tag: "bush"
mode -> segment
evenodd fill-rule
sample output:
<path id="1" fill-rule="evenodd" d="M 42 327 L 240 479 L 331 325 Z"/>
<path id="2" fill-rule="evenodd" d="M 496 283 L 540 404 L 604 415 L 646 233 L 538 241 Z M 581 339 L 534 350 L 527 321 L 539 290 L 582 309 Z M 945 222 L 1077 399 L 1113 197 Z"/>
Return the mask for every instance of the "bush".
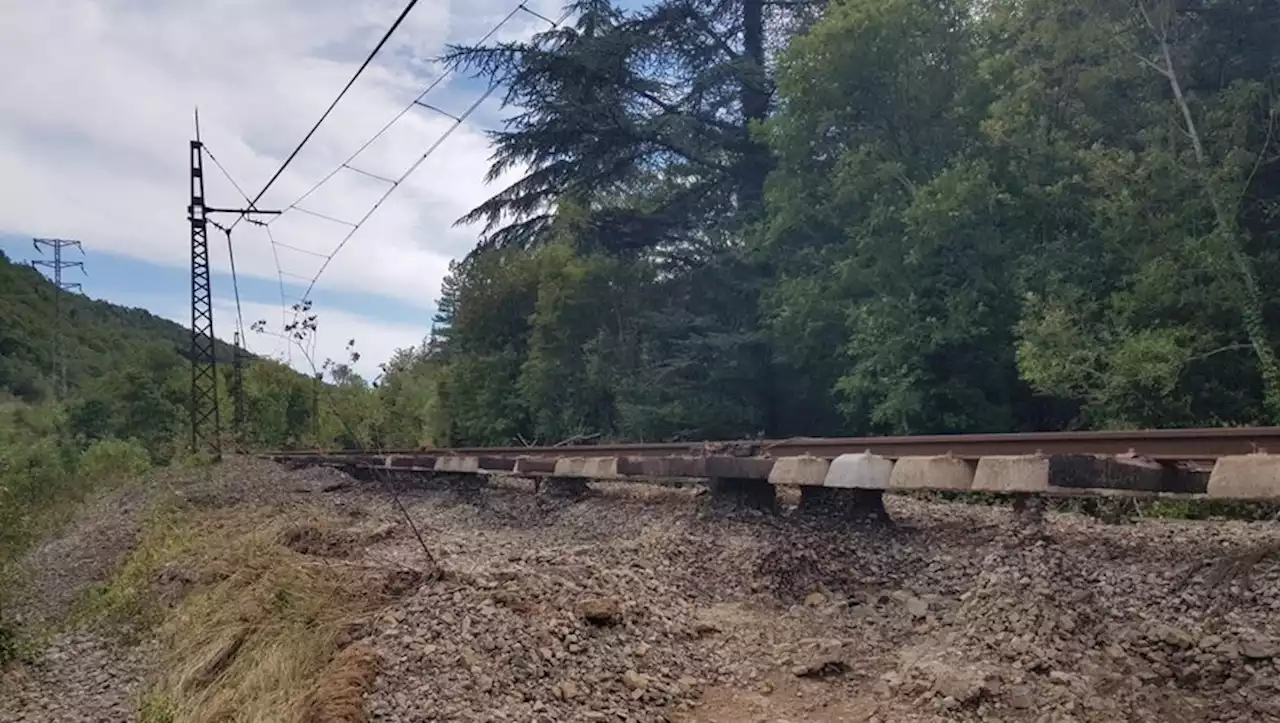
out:
<path id="1" fill-rule="evenodd" d="M 57 414 L 55 410 L 18 408 L 0 411 L 0 563 L 18 550 L 40 524 L 40 514 L 53 501 L 63 497 L 74 483 L 69 472 L 74 466 L 74 452 L 57 435 Z"/>
<path id="2" fill-rule="evenodd" d="M 78 473 L 81 478 L 92 482 L 113 481 L 139 476 L 150 470 L 151 466 L 149 454 L 139 443 L 133 440 L 104 439 L 93 442 L 82 455 L 78 467 Z"/>

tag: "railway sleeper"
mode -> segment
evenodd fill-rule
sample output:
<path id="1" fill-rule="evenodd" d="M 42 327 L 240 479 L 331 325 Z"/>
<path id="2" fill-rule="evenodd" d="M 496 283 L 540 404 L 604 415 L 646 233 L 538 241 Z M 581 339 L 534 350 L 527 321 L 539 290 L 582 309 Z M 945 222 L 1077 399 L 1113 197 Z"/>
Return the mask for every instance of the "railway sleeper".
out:
<path id="1" fill-rule="evenodd" d="M 1039 495 L 1057 496 L 1206 497 L 1213 500 L 1280 501 L 1280 455 L 1256 454 L 1223 456 L 1213 464 L 1191 461 L 1153 460 L 1130 454 L 987 455 L 976 459 L 951 455 L 890 458 L 867 453 L 841 455 L 833 459 L 804 455 L 784 457 L 680 456 L 650 459 L 618 457 L 495 457 L 432 454 L 429 467 L 440 477 L 514 474 L 518 476 L 660 482 L 673 480 L 710 481 L 710 493 L 726 505 L 761 509 L 770 507 L 770 486 L 889 492 L 927 491 L 998 494 L 1004 496 Z M 363 479 L 376 470 L 413 474 L 427 471 L 427 455 L 414 459 L 407 455 L 305 455 L 306 462 L 342 468 Z M 809 492 L 810 499 L 835 499 L 830 494 Z M 290 464 L 300 464 L 298 457 L 285 460 Z"/>

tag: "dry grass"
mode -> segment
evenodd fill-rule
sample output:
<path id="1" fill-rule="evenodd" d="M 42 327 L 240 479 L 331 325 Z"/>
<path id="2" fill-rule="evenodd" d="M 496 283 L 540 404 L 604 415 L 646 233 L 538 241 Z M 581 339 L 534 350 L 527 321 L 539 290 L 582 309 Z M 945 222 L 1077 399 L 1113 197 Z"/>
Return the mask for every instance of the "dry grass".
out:
<path id="1" fill-rule="evenodd" d="M 353 645 L 346 648 L 337 656 L 309 694 L 304 704 L 303 723 L 347 723 L 364 720 L 364 696 L 372 690 L 377 670 L 377 657 L 370 649 L 362 645 Z"/>
<path id="2" fill-rule="evenodd" d="M 114 579 L 90 602 L 90 616 L 142 622 L 157 634 L 163 650 L 159 676 L 139 706 L 143 723 L 205 723 L 239 721 L 355 722 L 364 720 L 362 695 L 376 673 L 376 659 L 366 648 L 348 645 L 352 630 L 397 595 L 414 588 L 421 578 L 410 571 L 382 567 L 360 560 L 361 543 L 385 533 L 386 524 L 369 530 L 350 528 L 350 520 L 323 506 L 296 507 L 285 510 L 274 506 L 242 503 L 219 509 L 183 508 L 151 522 L 141 544 Z M 165 590 L 177 582 L 181 595 Z"/>

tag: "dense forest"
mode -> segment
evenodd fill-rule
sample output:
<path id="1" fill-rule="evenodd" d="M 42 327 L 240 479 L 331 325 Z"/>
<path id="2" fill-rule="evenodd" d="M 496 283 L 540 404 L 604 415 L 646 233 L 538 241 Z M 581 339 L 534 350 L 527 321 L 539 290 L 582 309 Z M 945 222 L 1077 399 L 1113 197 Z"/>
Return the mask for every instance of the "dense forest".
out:
<path id="1" fill-rule="evenodd" d="M 429 344 L 396 357 L 382 383 L 419 389 L 398 414 L 434 444 L 552 442 L 580 435 L 649 440 L 662 439 L 1255 424 L 1280 422 L 1280 365 L 1276 358 L 1280 289 L 1280 6 L 1261 0 L 834 0 L 828 4 L 733 0 L 661 0 L 642 10 L 624 10 L 605 0 L 576 2 L 576 23 L 521 42 L 451 49 L 449 63 L 505 86 L 510 121 L 494 135 L 493 175 L 524 168 L 524 176 L 463 219 L 486 227 L 480 246 L 451 268 Z"/>
<path id="2" fill-rule="evenodd" d="M 76 451 L 100 440 L 133 440 L 146 450 L 152 461 L 165 462 L 182 452 L 189 434 L 188 402 L 190 391 L 190 330 L 141 309 L 124 307 L 71 293 L 64 294 L 55 314 L 55 285 L 35 269 L 12 261 L 0 251 L 0 452 L 15 452 L 26 448 L 39 457 L 39 439 Z M 305 426 L 313 431 L 311 380 L 273 361 L 255 359 L 246 353 L 246 387 L 260 397 L 282 397 L 278 389 L 293 385 L 308 390 Z M 221 365 L 223 408 L 230 411 L 230 365 L 234 349 L 220 341 L 215 347 Z M 0 476 L 27 463 L 0 454 Z M 54 360 L 60 358 L 65 369 L 66 393 L 62 393 Z M 259 399 L 253 406 L 267 420 L 273 418 Z M 270 429 L 270 423 L 253 421 L 256 427 Z M 270 441 L 283 445 L 287 440 L 284 436 Z"/>
<path id="3" fill-rule="evenodd" d="M 1280 424 L 1280 43 L 1280 7 L 1267 0 L 876 0 L 657 0 L 644 9 L 624 9 L 606 0 L 578 0 L 570 23 L 527 40 L 449 49 L 449 65 L 504 87 L 508 122 L 493 134 L 492 178 L 519 169 L 522 177 L 460 220 L 484 229 L 476 250 L 453 265 L 423 345 L 396 353 L 376 380 L 361 380 L 346 364 L 321 364 L 312 378 L 265 360 L 247 369 L 244 442 L 252 446 L 395 446 L 553 442 L 568 439 L 654 439 Z M 160 432 L 141 423 L 165 417 L 140 394 L 85 395 L 65 407 L 78 436 L 182 437 L 181 382 L 145 387 L 175 414 Z M 27 397 L 39 388 L 40 346 L 23 343 L 4 320 L 4 385 Z M 116 373 L 156 378 L 171 373 L 142 361 Z M 72 380 L 105 376 L 87 360 Z M 112 389 L 139 389 L 113 377 Z"/>
<path id="4" fill-rule="evenodd" d="M 39 402 L 53 398 L 59 391 L 53 368 L 58 336 L 62 339 L 67 387 L 69 391 L 81 390 L 127 366 L 141 354 L 154 353 L 171 357 L 174 363 L 181 362 L 190 344 L 190 331 L 182 326 L 141 309 L 124 307 L 91 299 L 75 293 L 64 294 L 61 303 L 61 320 L 55 312 L 56 287 L 35 269 L 12 261 L 0 250 L 0 397 L 8 396 L 30 402 Z M 221 360 L 231 360 L 232 352 L 228 345 L 218 343 L 216 352 Z"/>

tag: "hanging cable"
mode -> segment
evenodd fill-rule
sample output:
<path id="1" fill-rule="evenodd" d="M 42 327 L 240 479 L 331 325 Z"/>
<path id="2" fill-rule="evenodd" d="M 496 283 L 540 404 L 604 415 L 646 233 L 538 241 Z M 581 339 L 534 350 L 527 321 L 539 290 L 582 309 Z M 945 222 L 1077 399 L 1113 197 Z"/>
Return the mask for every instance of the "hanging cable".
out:
<path id="1" fill-rule="evenodd" d="M 457 70 L 450 68 L 433 80 L 429 85 L 344 161 L 337 166 L 286 207 L 291 208 L 304 201 L 323 185 L 345 168 L 366 175 L 371 175 L 350 166 L 354 160 L 380 138 L 417 105 L 421 105 L 421 101 L 443 82 L 454 74 Z M 483 36 L 476 44 L 480 45 L 488 41 L 521 11 L 536 15 L 527 9 L 524 2 L 521 2 Z"/>
<path id="2" fill-rule="evenodd" d="M 235 302 L 237 323 L 236 328 L 242 349 L 248 350 L 247 336 L 245 332 L 240 294 L 238 284 L 238 277 L 235 260 L 232 238 L 231 227 L 225 227 L 215 222 L 210 222 L 224 232 L 226 237 Z M 240 195 L 249 203 L 249 207 L 254 206 L 243 190 L 212 152 L 208 150 L 207 146 L 201 142 L 200 147 Z"/>
<path id="3" fill-rule="evenodd" d="M 309 280 L 300 303 L 307 302 L 321 277 L 335 257 L 395 190 L 409 178 L 498 88 L 497 84 L 492 85 L 461 115 L 455 117 L 422 102 L 424 98 L 457 71 L 456 67 L 447 69 L 348 157 L 285 208 L 283 212 L 297 211 L 349 226 L 349 230 L 333 250 L 326 254 L 288 245 L 277 241 L 270 226 L 279 216 L 266 223 L 249 220 L 266 229 L 276 267 L 281 300 L 282 326 L 288 326 L 288 306 L 286 298 L 284 277 L 308 278 L 285 272 L 280 260 L 279 247 L 325 259 L 318 270 Z M 416 106 L 425 107 L 450 118 L 453 122 L 403 174 L 393 179 L 362 170 L 351 164 Z M 351 223 L 297 206 L 344 169 L 387 183 L 387 189 L 357 222 Z M 417 2 L 412 0 L 321 117 L 253 199 L 249 198 L 222 168 L 224 173 L 245 199 L 250 209 L 256 208 L 256 204 L 280 177 L 388 40 Z M 477 44 L 484 44 L 522 11 L 547 23 L 557 29 L 572 13 L 571 9 L 565 11 L 558 20 L 553 21 L 527 7 L 525 2 L 521 2 L 481 37 Z M 231 230 L 247 216 L 241 215 L 230 225 Z M 300 312 L 294 308 L 294 322 Z"/>
<path id="4" fill-rule="evenodd" d="M 269 225 L 264 224 L 272 252 L 276 267 L 279 288 L 281 308 L 281 326 L 282 332 L 288 321 L 288 314 L 283 270 L 281 266 L 278 251 L 279 244 L 276 241 Z M 292 364 L 292 344 L 285 343 L 288 363 Z"/>
<path id="5" fill-rule="evenodd" d="M 406 6 L 354 74 L 317 121 L 264 186 L 250 202 L 251 209 L 256 204 L 278 179 L 323 123 L 398 28 L 416 5 L 419 0 L 410 0 Z"/>
<path id="6" fill-rule="evenodd" d="M 352 226 L 333 251 L 326 255 L 325 260 L 308 285 L 303 298 L 309 298 L 317 282 L 334 258 L 360 229 L 373 215 L 387 198 L 415 172 L 498 88 L 498 84 L 493 84 L 459 116 L 455 117 L 452 123 L 409 168 L 396 178 L 363 216 L 353 224 L 339 219 L 327 218 L 325 219 Z M 318 185 L 284 209 L 286 213 L 291 210 L 302 211 L 311 215 L 320 215 L 297 207 L 297 203 L 304 200 Z M 568 18 L 572 11 L 568 9 L 557 21 L 549 21 L 553 28 L 558 27 Z M 501 22 L 505 22 L 521 9 L 528 11 L 522 3 Z M 498 30 L 496 28 L 484 37 L 489 37 Z M 534 13 L 538 18 L 543 17 Z M 345 162 L 340 168 L 346 166 Z"/>

